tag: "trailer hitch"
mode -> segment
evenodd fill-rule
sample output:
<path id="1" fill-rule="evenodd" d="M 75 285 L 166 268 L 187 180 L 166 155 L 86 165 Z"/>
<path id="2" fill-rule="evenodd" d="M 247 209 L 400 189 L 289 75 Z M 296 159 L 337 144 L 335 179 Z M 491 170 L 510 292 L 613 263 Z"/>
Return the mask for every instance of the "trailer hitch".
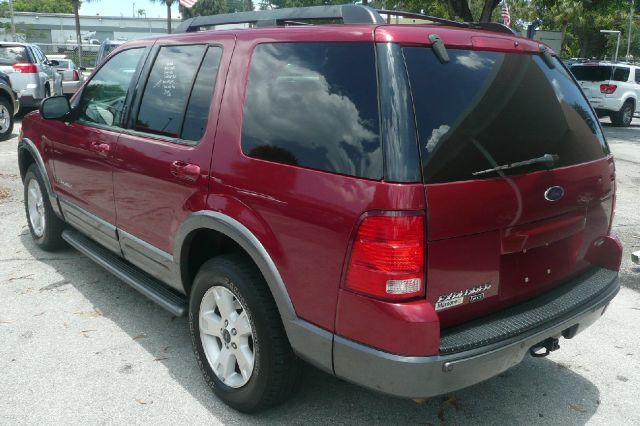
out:
<path id="1" fill-rule="evenodd" d="M 529 350 L 531 357 L 546 357 L 552 352 L 560 349 L 559 339 L 551 337 L 533 346 Z"/>

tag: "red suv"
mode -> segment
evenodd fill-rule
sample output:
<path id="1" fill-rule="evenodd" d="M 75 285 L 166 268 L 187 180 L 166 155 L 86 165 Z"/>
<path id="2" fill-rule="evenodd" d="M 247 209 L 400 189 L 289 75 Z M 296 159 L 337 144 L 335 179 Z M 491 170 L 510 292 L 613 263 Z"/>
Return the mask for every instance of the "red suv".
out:
<path id="1" fill-rule="evenodd" d="M 431 18 L 433 25 L 388 25 L 380 13 L 366 7 L 350 5 L 253 12 L 195 18 L 182 24 L 182 34 L 131 41 L 112 52 L 69 103 L 63 96 L 50 98 L 24 120 L 18 151 L 29 227 L 37 244 L 48 251 L 65 241 L 174 314 L 188 314 L 195 355 L 209 386 L 228 404 L 244 412 L 258 411 L 285 399 L 294 386 L 301 358 L 342 379 L 385 393 L 405 397 L 428 397 L 473 385 L 518 364 L 528 352 L 541 357 L 558 348 L 559 337 L 571 338 L 599 318 L 617 292 L 622 247 L 610 233 L 615 200 L 615 166 L 598 120 L 572 76 L 551 51 L 496 24 L 466 24 Z M 300 25 L 318 20 L 326 25 Z"/>

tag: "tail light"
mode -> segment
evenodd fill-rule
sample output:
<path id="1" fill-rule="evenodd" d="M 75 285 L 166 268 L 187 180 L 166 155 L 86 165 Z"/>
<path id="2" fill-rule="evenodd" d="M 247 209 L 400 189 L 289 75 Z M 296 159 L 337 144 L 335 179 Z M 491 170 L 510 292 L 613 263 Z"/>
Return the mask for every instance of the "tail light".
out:
<path id="1" fill-rule="evenodd" d="M 353 291 L 385 300 L 401 300 L 424 296 L 424 215 L 385 215 L 383 216 L 367 216 L 359 225 L 351 250 L 345 282 L 345 287 Z"/>
<path id="2" fill-rule="evenodd" d="M 602 84 L 601 83 L 600 88 L 601 93 L 606 94 L 612 94 L 616 91 L 617 87 L 617 85 L 611 84 Z"/>
<path id="3" fill-rule="evenodd" d="M 73 70 L 73 81 L 79 81 L 80 79 L 79 74 L 77 70 Z"/>
<path id="4" fill-rule="evenodd" d="M 23 73 L 38 73 L 38 70 L 36 65 L 31 63 L 17 63 L 12 66 L 14 72 Z"/>

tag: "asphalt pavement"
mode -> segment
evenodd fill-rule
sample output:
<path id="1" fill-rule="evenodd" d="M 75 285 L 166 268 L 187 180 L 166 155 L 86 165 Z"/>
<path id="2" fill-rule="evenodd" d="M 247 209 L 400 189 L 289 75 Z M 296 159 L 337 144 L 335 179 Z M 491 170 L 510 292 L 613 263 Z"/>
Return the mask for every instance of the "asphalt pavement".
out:
<path id="1" fill-rule="evenodd" d="M 640 118 L 630 128 L 618 129 L 605 124 L 605 130 L 617 164 L 618 194 L 615 228 L 626 248 L 621 274 L 623 288 L 600 321 L 573 340 L 562 340 L 560 350 L 543 359 L 526 358 L 522 364 L 490 380 L 451 394 L 422 401 L 398 399 L 370 392 L 306 366 L 298 390 L 288 403 L 255 416 L 242 415 L 225 406 L 209 391 L 195 363 L 185 318 L 175 318 L 74 250 L 46 253 L 34 247 L 25 220 L 23 197 L 16 156 L 17 136 L 0 144 L 0 425 L 37 424 L 323 424 L 405 424 L 424 425 L 453 424 L 557 424 L 568 425 L 597 424 L 640 424 L 638 401 L 640 394 L 640 267 L 630 264 L 630 251 L 640 249 Z"/>

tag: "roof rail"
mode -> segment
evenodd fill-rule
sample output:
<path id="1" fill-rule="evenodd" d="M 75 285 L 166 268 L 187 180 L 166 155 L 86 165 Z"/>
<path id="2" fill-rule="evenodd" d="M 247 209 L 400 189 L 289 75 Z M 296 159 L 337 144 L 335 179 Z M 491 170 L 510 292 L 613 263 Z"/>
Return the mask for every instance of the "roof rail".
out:
<path id="1" fill-rule="evenodd" d="M 294 8 L 286 8 L 270 10 L 245 12 L 195 17 L 184 21 L 176 28 L 175 32 L 193 32 L 201 29 L 218 25 L 233 24 L 253 24 L 259 27 L 277 26 L 287 23 L 300 25 L 306 20 L 320 20 L 341 19 L 344 24 L 384 24 L 384 19 L 374 10 L 366 6 L 349 4 L 345 5 L 317 6 Z"/>
<path id="2" fill-rule="evenodd" d="M 321 20 L 341 19 L 344 24 L 385 24 L 385 19 L 380 15 L 395 16 L 413 19 L 420 19 L 455 27 L 478 29 L 501 33 L 516 34 L 512 29 L 502 24 L 489 22 L 459 22 L 437 17 L 416 13 L 392 10 L 375 10 L 367 6 L 351 4 L 341 5 L 315 6 L 295 8 L 286 8 L 269 10 L 244 12 L 194 17 L 184 21 L 176 28 L 175 33 L 188 32 L 193 32 L 219 25 L 238 24 L 252 24 L 258 27 L 267 27 L 283 25 L 309 25 L 308 21 Z"/>
<path id="3" fill-rule="evenodd" d="M 517 35 L 517 33 L 511 28 L 499 23 L 491 22 L 459 22 L 442 18 L 427 15 L 418 13 L 392 10 L 377 10 L 378 13 L 387 15 L 388 16 L 396 16 L 405 18 L 426 20 L 437 23 L 455 27 L 485 30 L 493 32 L 506 33 L 512 35 Z"/>

